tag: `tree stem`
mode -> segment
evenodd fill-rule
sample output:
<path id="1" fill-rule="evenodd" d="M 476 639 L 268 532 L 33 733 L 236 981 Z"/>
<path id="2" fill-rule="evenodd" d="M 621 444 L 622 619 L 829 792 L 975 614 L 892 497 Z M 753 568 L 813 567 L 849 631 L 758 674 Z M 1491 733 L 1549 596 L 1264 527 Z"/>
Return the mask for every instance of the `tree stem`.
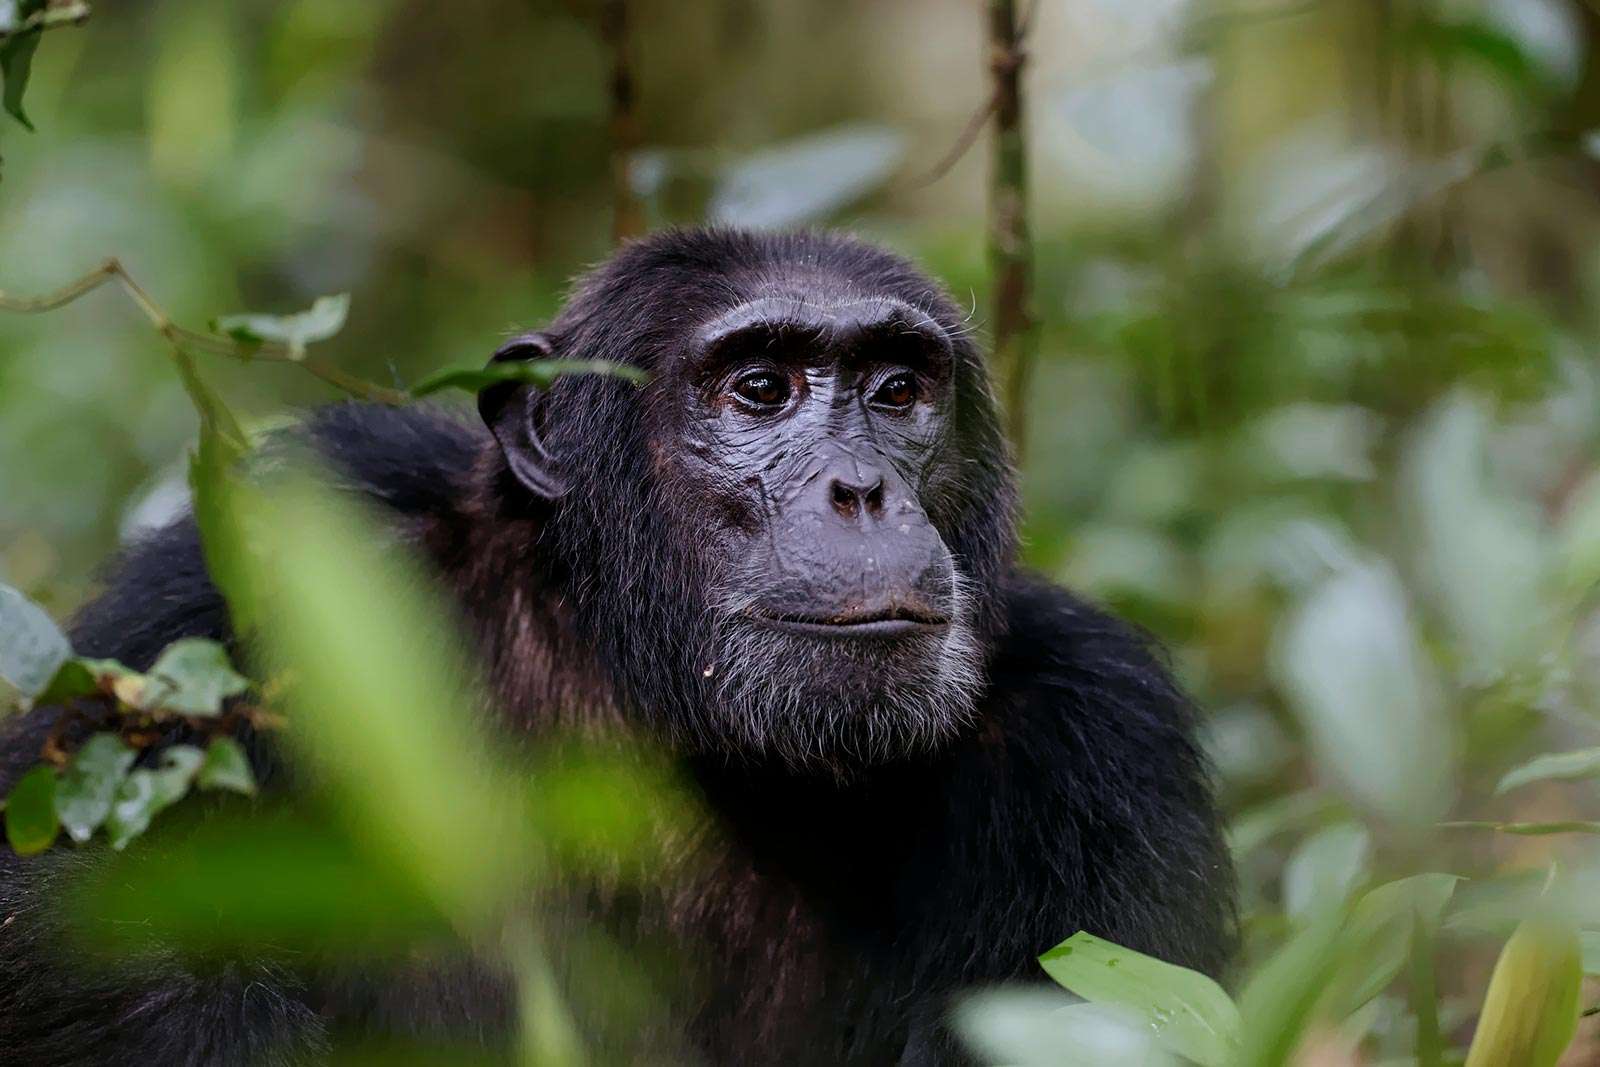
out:
<path id="1" fill-rule="evenodd" d="M 612 63 L 609 84 L 610 112 L 611 168 L 613 198 L 613 237 L 618 242 L 643 234 L 645 227 L 642 206 L 634 190 L 630 173 L 632 162 L 641 142 L 640 125 L 637 113 L 637 93 L 629 45 L 627 0 L 604 0 L 601 18 L 602 35 L 610 53 Z"/>
<path id="2" fill-rule="evenodd" d="M 1035 325 L 1031 304 L 1032 247 L 1028 224 L 1028 164 L 1021 76 L 1026 58 L 1021 46 L 1026 27 L 1018 22 L 1016 0 L 988 0 L 990 66 L 993 80 L 995 125 L 990 176 L 988 253 L 994 289 L 992 306 L 995 378 L 1005 414 L 1007 432 L 1017 456 L 1022 457 L 1026 441 L 1026 399 L 1036 344 Z"/>

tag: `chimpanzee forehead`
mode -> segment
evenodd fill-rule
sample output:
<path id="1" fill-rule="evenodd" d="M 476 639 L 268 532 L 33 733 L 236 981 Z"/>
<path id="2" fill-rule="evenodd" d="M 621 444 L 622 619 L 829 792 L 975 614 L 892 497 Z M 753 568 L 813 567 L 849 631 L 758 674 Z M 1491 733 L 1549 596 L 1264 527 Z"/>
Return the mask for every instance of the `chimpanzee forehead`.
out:
<path id="1" fill-rule="evenodd" d="M 846 342 L 855 336 L 879 334 L 918 338 L 930 347 L 948 353 L 953 345 L 945 328 L 929 313 L 891 295 L 831 297 L 824 292 L 814 291 L 777 291 L 753 297 L 709 318 L 701 324 L 691 348 L 702 353 L 745 333 L 791 331 L 814 335 L 827 342 Z"/>

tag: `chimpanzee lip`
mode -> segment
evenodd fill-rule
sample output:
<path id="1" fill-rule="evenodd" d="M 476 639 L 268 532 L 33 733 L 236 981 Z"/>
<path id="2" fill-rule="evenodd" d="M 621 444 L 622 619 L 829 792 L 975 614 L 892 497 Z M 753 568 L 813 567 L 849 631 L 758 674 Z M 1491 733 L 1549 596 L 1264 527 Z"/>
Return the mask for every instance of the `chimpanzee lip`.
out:
<path id="1" fill-rule="evenodd" d="M 949 618 L 925 609 L 895 607 L 871 611 L 843 613 L 827 616 L 792 613 L 751 613 L 757 620 L 774 628 L 801 635 L 832 638 L 867 637 L 897 637 L 942 630 L 950 625 Z"/>

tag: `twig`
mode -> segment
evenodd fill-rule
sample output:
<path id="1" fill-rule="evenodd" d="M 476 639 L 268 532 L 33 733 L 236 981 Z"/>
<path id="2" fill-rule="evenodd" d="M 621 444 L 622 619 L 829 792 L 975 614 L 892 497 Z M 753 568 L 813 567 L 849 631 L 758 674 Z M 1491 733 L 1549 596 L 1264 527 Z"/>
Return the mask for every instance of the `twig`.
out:
<path id="1" fill-rule="evenodd" d="M 242 342 L 189 329 L 176 324 L 114 256 L 104 261 L 88 273 L 58 290 L 38 297 L 17 297 L 0 291 L 0 310 L 29 314 L 50 312 L 70 304 L 114 279 L 158 333 L 176 348 L 197 350 L 246 362 L 259 361 L 299 364 L 315 376 L 352 395 L 388 405 L 398 405 L 408 402 L 408 394 L 359 379 L 323 361 L 277 342 Z"/>
<path id="2" fill-rule="evenodd" d="M 944 177 L 968 152 L 997 108 L 999 102 L 997 93 L 992 93 L 988 98 L 970 117 L 952 146 L 926 174 L 907 183 L 907 189 L 921 188 L 934 184 Z"/>
<path id="3" fill-rule="evenodd" d="M 628 0 L 605 0 L 601 16 L 602 35 L 611 54 L 612 64 L 609 81 L 611 160 L 613 196 L 613 236 L 617 242 L 642 234 L 645 229 L 642 206 L 634 189 L 630 171 L 641 140 L 637 106 L 637 96 L 628 43 Z"/>
<path id="4" fill-rule="evenodd" d="M 10 30 L 0 29 L 0 40 L 10 37 L 24 34 L 37 30 L 41 31 L 69 26 L 80 26 L 92 15 L 90 5 L 83 2 L 72 2 L 48 6 L 33 13 Z"/>
<path id="5" fill-rule="evenodd" d="M 1021 73 L 1026 61 L 1015 0 L 989 0 L 989 34 L 996 118 L 990 185 L 989 258 L 995 287 L 993 308 L 995 372 L 1005 410 L 1007 433 L 1020 459 L 1026 442 L 1026 396 L 1034 356 L 1035 334 L 1031 300 L 1032 247 L 1028 224 L 1028 175 Z"/>

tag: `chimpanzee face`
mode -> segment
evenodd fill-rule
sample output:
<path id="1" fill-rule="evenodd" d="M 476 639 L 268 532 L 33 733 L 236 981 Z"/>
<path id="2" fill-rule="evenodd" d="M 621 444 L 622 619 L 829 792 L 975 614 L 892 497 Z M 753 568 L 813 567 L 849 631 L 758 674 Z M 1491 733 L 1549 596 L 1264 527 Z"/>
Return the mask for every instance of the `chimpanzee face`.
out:
<path id="1" fill-rule="evenodd" d="M 551 332 L 515 341 L 500 358 L 620 359 L 647 369 L 652 381 L 641 390 L 593 379 L 557 385 L 549 397 L 486 392 L 479 402 L 518 482 L 552 503 L 553 542 L 575 576 L 574 600 L 613 668 L 642 705 L 674 705 L 665 715 L 676 734 L 719 749 L 838 768 L 908 756 L 934 747 L 970 717 L 981 683 L 980 616 L 1011 550 L 1011 477 L 979 358 L 938 289 L 898 259 L 853 242 L 817 236 L 812 245 L 690 234 L 665 240 L 656 263 L 638 246 L 590 279 Z"/>
<path id="2" fill-rule="evenodd" d="M 701 323 L 674 372 L 682 417 L 671 442 L 710 562 L 710 604 L 717 623 L 705 667 L 721 701 L 739 705 L 752 724 L 813 722 L 819 735 L 835 735 L 844 715 L 904 747 L 908 740 L 934 741 L 969 710 L 976 656 L 961 575 L 924 502 L 952 460 L 953 346 L 944 329 L 924 312 L 890 296 L 827 298 L 814 290 L 765 293 Z"/>

